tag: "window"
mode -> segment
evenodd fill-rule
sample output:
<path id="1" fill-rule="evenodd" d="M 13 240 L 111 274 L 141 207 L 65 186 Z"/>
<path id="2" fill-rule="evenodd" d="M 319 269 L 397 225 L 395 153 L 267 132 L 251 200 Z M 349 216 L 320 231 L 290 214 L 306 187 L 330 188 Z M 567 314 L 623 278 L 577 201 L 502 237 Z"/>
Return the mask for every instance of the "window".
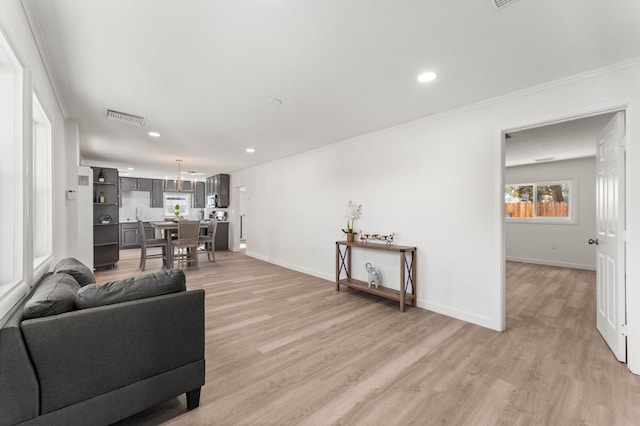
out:
<path id="1" fill-rule="evenodd" d="M 180 216 L 186 217 L 190 216 L 190 207 L 192 204 L 192 194 L 186 193 L 170 193 L 166 192 L 163 194 L 164 200 L 164 216 L 166 217 L 175 218 L 175 206 L 178 205 L 179 207 Z"/>
<path id="2" fill-rule="evenodd" d="M 510 184 L 505 186 L 505 216 L 508 220 L 539 221 L 561 223 L 574 220 L 575 180 L 560 181 Z"/>
<path id="3" fill-rule="evenodd" d="M 2 150 L 0 157 L 0 194 L 2 194 L 2 208 L 0 208 L 0 233 L 3 237 L 3 247 L 0 259 L 0 317 L 29 289 L 25 282 L 24 253 L 24 171 L 22 112 L 22 68 L 0 31 L 0 143 Z"/>
<path id="4" fill-rule="evenodd" d="M 52 225 L 53 221 L 52 190 L 51 122 L 47 117 L 35 93 L 33 99 L 33 213 L 33 244 L 34 270 L 42 265 L 52 254 L 52 244 L 53 234 Z"/>

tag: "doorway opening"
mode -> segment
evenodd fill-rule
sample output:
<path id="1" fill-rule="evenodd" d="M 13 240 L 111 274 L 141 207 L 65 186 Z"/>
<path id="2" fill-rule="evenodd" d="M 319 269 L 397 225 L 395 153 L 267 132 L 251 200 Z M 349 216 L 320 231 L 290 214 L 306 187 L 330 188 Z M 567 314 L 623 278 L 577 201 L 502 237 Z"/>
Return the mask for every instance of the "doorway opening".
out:
<path id="1" fill-rule="evenodd" d="M 243 251 L 247 249 L 247 213 L 246 215 L 248 200 L 249 200 L 247 188 L 246 186 L 241 186 L 237 188 L 237 192 L 239 203 L 238 213 L 239 215 L 239 249 Z"/>
<path id="2" fill-rule="evenodd" d="M 597 137 L 614 118 L 617 111 L 612 110 L 538 125 L 505 130 L 503 134 L 503 185 L 505 196 L 503 210 L 504 276 L 503 303 L 505 327 L 516 324 L 524 311 L 539 318 L 541 324 L 545 324 L 546 314 L 549 318 L 563 310 L 559 298 L 549 298 L 549 292 L 556 291 L 572 299 L 564 304 L 574 303 L 577 295 L 566 295 L 569 288 L 561 288 L 563 281 L 577 286 L 575 292 L 588 291 L 584 296 L 596 298 L 596 288 L 602 280 L 599 271 L 603 263 L 598 261 L 601 251 L 588 242 L 595 239 L 604 201 L 597 193 L 596 181 L 600 178 L 596 159 Z M 599 302 L 591 303 L 587 300 L 592 319 L 601 314 Z M 559 321 L 583 321 L 593 327 L 594 321 L 588 321 L 583 312 L 579 318 L 560 318 Z M 623 181 L 619 195 L 624 203 L 625 194 Z M 613 347 L 598 325 L 599 330 L 615 354 Z M 546 285 L 560 279 L 555 287 Z M 530 303 L 529 307 L 518 306 L 519 303 Z M 626 311 L 622 308 L 616 315 L 624 315 Z M 622 296 L 624 301 L 624 282 L 622 282 Z M 598 289 L 598 298 L 603 297 Z"/>

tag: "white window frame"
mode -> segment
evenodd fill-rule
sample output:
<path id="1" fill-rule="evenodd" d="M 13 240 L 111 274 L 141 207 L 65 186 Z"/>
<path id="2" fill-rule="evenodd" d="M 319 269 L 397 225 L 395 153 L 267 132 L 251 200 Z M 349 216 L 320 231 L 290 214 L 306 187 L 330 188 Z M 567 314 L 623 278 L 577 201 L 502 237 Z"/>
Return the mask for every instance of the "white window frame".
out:
<path id="1" fill-rule="evenodd" d="M 29 291 L 27 275 L 32 273 L 25 268 L 25 237 L 26 233 L 24 216 L 25 202 L 25 175 L 28 168 L 25 163 L 24 128 L 24 70 L 2 32 L 0 31 L 0 143 L 3 148 L 0 158 L 0 192 L 3 196 L 3 207 L 0 211 L 0 233 L 3 237 L 3 247 L 0 265 L 0 317 L 10 310 L 16 302 Z"/>
<path id="2" fill-rule="evenodd" d="M 506 223 L 553 224 L 578 224 L 578 180 L 575 176 L 570 178 L 547 180 L 540 180 L 534 179 L 523 182 L 519 182 L 505 183 L 505 186 L 533 186 L 533 206 L 534 216 L 530 218 L 518 217 L 505 217 Z M 549 216 L 536 216 L 537 200 L 537 186 L 557 185 L 558 184 L 565 184 L 569 186 L 569 198 L 568 202 L 569 210 L 567 217 Z M 509 203 L 504 202 L 505 206 Z M 502 189 L 504 194 L 505 188 Z"/>
<path id="3" fill-rule="evenodd" d="M 33 267 L 35 272 L 53 258 L 53 183 L 52 136 L 52 127 L 51 122 L 35 93 L 33 93 L 33 125 L 32 144 L 33 169 L 32 184 L 33 188 L 32 195 L 33 213 L 32 217 L 33 247 Z"/>

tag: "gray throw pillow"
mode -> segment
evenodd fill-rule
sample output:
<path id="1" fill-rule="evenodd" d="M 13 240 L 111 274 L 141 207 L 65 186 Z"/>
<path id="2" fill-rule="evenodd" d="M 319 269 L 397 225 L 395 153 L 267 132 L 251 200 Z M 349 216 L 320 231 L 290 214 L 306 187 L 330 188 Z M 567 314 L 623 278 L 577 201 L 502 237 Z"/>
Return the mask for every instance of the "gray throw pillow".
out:
<path id="1" fill-rule="evenodd" d="M 23 319 L 29 319 L 59 314 L 76 310 L 76 295 L 80 286 L 73 277 L 65 273 L 55 273 L 44 278 L 35 289 L 26 302 L 23 308 Z"/>
<path id="2" fill-rule="evenodd" d="M 186 290 L 185 276 L 182 270 L 178 269 L 171 269 L 117 281 L 109 282 L 102 285 L 94 284 L 90 284 L 81 288 L 77 294 L 77 305 L 79 309 L 83 309 L 112 304 L 128 301 L 147 298 Z"/>
<path id="3" fill-rule="evenodd" d="M 85 265 L 76 259 L 74 258 L 67 258 L 58 262 L 55 267 L 53 273 L 63 272 L 73 276 L 81 287 L 96 282 L 95 277 L 92 271 Z"/>

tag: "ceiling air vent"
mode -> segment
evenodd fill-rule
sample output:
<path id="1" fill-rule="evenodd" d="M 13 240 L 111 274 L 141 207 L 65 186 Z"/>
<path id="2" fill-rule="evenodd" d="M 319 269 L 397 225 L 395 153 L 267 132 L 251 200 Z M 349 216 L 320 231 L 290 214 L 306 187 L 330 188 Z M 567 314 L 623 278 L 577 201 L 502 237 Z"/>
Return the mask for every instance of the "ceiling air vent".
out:
<path id="1" fill-rule="evenodd" d="M 489 0 L 489 2 L 493 9 L 498 10 L 507 6 L 516 0 Z"/>
<path id="2" fill-rule="evenodd" d="M 135 115 L 108 109 L 105 110 L 105 115 L 107 119 L 111 119 L 125 122 L 141 126 L 144 126 L 146 119 L 145 117 Z"/>

